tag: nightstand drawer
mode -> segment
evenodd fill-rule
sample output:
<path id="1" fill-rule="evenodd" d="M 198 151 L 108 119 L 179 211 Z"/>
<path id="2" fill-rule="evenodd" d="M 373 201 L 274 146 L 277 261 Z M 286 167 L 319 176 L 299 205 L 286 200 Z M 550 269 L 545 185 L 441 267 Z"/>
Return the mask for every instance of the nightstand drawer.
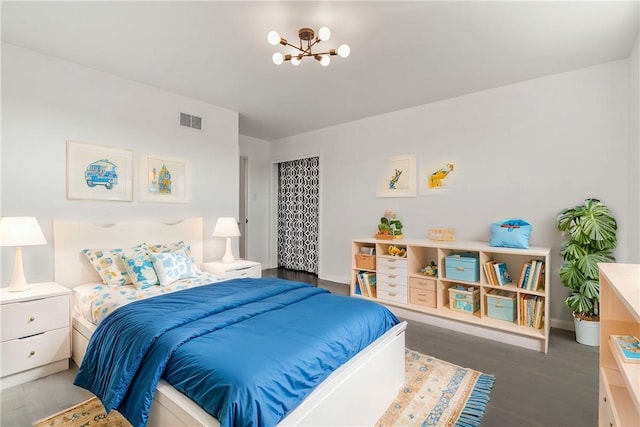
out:
<path id="1" fill-rule="evenodd" d="M 235 269 L 226 271 L 226 277 L 229 278 L 261 278 L 261 267 L 262 266 L 258 265 L 253 266 Z"/>
<path id="2" fill-rule="evenodd" d="M 385 282 L 389 283 L 404 286 L 406 289 L 407 283 L 407 277 L 404 275 L 390 274 L 379 272 L 377 274 L 377 282 Z"/>
<path id="3" fill-rule="evenodd" d="M 2 362 L 0 370 L 2 377 L 65 359 L 70 357 L 70 332 L 69 327 L 66 327 L 23 338 L 2 342 L 0 345 L 0 352 L 2 356 Z"/>
<path id="4" fill-rule="evenodd" d="M 4 304 L 0 307 L 1 312 L 0 316 L 1 324 L 2 340 L 5 341 L 36 334 L 49 330 L 61 328 L 69 326 L 70 312 L 68 295 L 54 296 L 56 297 L 43 298 L 29 301 Z"/>

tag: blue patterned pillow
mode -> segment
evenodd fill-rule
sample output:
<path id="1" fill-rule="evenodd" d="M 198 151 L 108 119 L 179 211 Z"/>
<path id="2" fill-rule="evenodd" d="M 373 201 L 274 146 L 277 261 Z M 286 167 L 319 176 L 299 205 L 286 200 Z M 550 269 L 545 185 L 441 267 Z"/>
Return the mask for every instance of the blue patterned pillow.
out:
<path id="1" fill-rule="evenodd" d="M 122 258 L 123 255 L 130 256 L 146 252 L 143 246 L 136 246 L 138 247 L 124 249 L 120 248 L 106 249 L 85 249 L 81 252 L 87 257 L 94 268 L 98 273 L 106 285 L 113 286 L 119 286 L 131 284 L 132 280 L 127 273 Z"/>
<path id="2" fill-rule="evenodd" d="M 124 264 L 126 270 L 134 285 L 138 289 L 144 289 L 154 285 L 158 285 L 160 283 L 150 256 L 145 252 L 139 253 L 132 256 L 128 256 L 122 253 L 121 258 Z"/>
<path id="3" fill-rule="evenodd" d="M 201 273 L 192 260 L 187 254 L 184 249 L 180 249 L 173 252 L 154 253 L 150 252 L 149 254 L 152 260 L 160 285 L 166 285 L 185 278 L 195 277 L 201 274 Z"/>

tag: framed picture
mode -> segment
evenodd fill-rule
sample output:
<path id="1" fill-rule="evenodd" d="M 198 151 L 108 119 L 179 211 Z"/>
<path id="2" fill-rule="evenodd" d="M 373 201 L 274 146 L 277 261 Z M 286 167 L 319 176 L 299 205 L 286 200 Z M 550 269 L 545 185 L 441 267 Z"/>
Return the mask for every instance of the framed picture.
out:
<path id="1" fill-rule="evenodd" d="M 185 203 L 190 202 L 191 197 L 190 190 L 190 172 L 189 161 L 185 159 L 143 154 L 140 157 L 139 174 L 139 190 L 140 200 L 144 202 Z"/>
<path id="2" fill-rule="evenodd" d="M 416 197 L 416 160 L 415 155 L 403 155 L 390 158 L 383 167 L 376 193 L 377 197 Z"/>
<path id="3" fill-rule="evenodd" d="M 419 179 L 419 191 L 421 196 L 427 195 L 427 196 L 447 194 L 451 187 L 452 180 L 455 180 L 454 163 L 444 163 L 430 165 L 426 167 L 421 167 Z"/>
<path id="4" fill-rule="evenodd" d="M 132 175 L 133 151 L 105 146 L 73 141 L 67 141 L 67 199 L 78 199 L 124 201 L 132 201 L 133 191 Z"/>

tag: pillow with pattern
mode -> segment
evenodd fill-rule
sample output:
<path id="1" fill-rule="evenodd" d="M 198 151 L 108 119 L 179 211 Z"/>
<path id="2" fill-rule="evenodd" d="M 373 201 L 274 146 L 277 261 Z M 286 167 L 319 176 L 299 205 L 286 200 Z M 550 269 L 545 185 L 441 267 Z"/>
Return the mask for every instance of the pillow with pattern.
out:
<path id="1" fill-rule="evenodd" d="M 121 258 L 128 275 L 137 289 L 145 289 L 151 286 L 158 285 L 160 283 L 150 256 L 146 251 L 141 253 L 137 253 L 132 256 L 121 254 Z"/>
<path id="2" fill-rule="evenodd" d="M 89 260 L 91 264 L 100 276 L 105 284 L 109 286 L 120 286 L 133 283 L 127 272 L 122 259 L 122 255 L 134 256 L 134 254 L 147 253 L 142 245 L 133 248 L 93 249 L 84 249 L 82 252 Z"/>
<path id="3" fill-rule="evenodd" d="M 161 244 L 147 245 L 148 249 L 153 252 L 158 253 L 173 252 L 179 249 L 184 249 L 187 255 L 191 257 L 191 247 L 181 240 L 177 242 L 173 243 L 165 243 Z"/>
<path id="4" fill-rule="evenodd" d="M 198 276 L 201 272 L 192 260 L 187 254 L 184 248 L 171 252 L 164 252 L 160 253 L 150 252 L 150 256 L 161 286 L 170 284 L 178 280 Z"/>

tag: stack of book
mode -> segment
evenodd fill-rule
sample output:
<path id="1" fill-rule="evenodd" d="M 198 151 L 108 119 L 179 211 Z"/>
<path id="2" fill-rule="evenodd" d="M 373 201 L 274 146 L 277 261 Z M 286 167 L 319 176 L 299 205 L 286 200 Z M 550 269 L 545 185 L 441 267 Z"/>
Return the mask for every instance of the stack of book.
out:
<path id="1" fill-rule="evenodd" d="M 520 288 L 533 291 L 539 291 L 544 289 L 545 279 L 545 265 L 544 261 L 532 259 L 529 263 L 525 263 L 522 268 L 520 277 L 517 286 Z"/>
<path id="2" fill-rule="evenodd" d="M 489 284 L 496 286 L 503 286 L 507 284 L 513 282 L 508 272 L 506 263 L 502 262 L 496 262 L 492 260 L 482 265 L 484 269 Z"/>
<path id="3" fill-rule="evenodd" d="M 544 298 L 540 296 L 530 295 L 520 295 L 520 325 L 532 327 L 538 329 L 542 328 L 544 315 Z"/>
<path id="4" fill-rule="evenodd" d="M 357 274 L 356 289 L 355 293 L 358 294 L 369 297 L 374 298 L 376 297 L 376 273 L 367 271 L 359 271 Z"/>

